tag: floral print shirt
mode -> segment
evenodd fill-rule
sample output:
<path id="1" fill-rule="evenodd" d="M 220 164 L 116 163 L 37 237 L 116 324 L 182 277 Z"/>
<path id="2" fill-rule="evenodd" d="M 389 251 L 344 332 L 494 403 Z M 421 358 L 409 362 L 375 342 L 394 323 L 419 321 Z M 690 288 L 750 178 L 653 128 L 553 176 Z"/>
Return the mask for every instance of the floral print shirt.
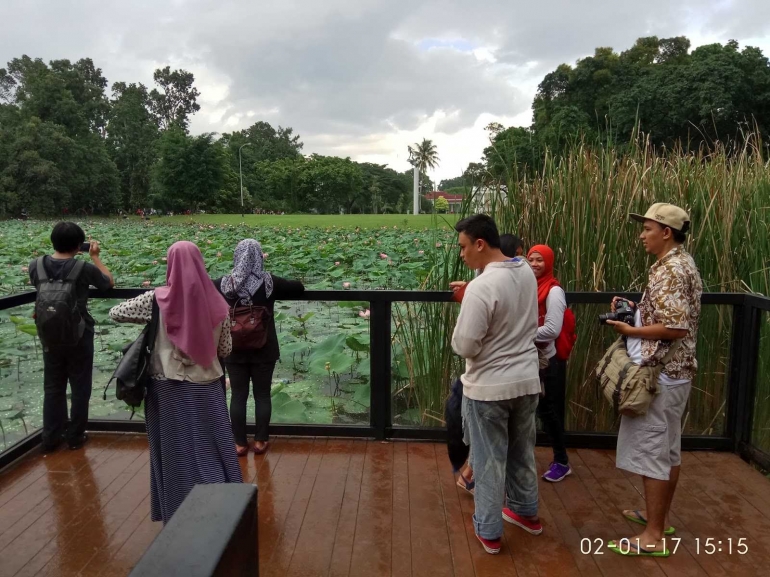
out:
<path id="1" fill-rule="evenodd" d="M 696 351 L 697 333 L 701 308 L 702 284 L 701 278 L 692 256 L 680 247 L 676 247 L 650 268 L 648 284 L 639 305 L 643 326 L 661 324 L 670 329 L 683 329 L 689 331 L 672 359 L 662 371 L 672 379 L 692 380 L 697 369 Z M 662 341 L 642 339 L 642 365 L 655 365 L 661 361 L 671 347 L 671 341 Z"/>

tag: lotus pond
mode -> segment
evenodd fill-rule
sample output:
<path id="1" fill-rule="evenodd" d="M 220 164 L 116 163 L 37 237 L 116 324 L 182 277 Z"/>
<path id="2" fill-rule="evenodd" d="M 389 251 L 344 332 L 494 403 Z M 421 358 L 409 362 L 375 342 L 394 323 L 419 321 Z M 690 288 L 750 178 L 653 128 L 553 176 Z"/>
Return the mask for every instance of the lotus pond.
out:
<path id="1" fill-rule="evenodd" d="M 178 240 L 191 240 L 200 246 L 210 274 L 214 279 L 230 271 L 234 247 L 241 238 L 253 237 L 261 241 L 268 269 L 275 275 L 302 280 L 308 289 L 417 289 L 436 262 L 443 261 L 456 239 L 451 228 L 443 223 L 418 231 L 392 226 L 371 229 L 330 227 L 324 228 L 259 227 L 204 224 L 172 224 L 138 220 L 80 222 L 88 236 L 102 243 L 102 260 L 114 274 L 118 287 L 152 287 L 165 283 L 165 257 L 168 246 Z M 276 324 L 283 358 L 277 366 L 272 387 L 273 422 L 312 423 L 369 423 L 369 315 L 367 302 L 314 302 L 296 301 L 276 303 Z M 0 312 L 0 451 L 42 425 L 42 356 L 32 315 L 32 304 Z M 103 401 L 102 393 L 120 357 L 123 346 L 137 336 L 140 327 L 113 323 L 108 317 L 109 308 L 120 301 L 94 298 L 88 306 L 97 321 L 91 418 L 129 418 L 125 405 L 116 399 L 112 387 Z M 0 296 L 30 290 L 27 266 L 35 256 L 50 252 L 50 222 L 0 222 Z M 393 343 L 393 390 L 409 377 L 402 348 L 397 341 Z M 420 422 L 420 410 L 403 403 L 394 405 L 394 420 L 403 424 Z M 250 398 L 249 414 L 253 416 L 253 402 Z"/>

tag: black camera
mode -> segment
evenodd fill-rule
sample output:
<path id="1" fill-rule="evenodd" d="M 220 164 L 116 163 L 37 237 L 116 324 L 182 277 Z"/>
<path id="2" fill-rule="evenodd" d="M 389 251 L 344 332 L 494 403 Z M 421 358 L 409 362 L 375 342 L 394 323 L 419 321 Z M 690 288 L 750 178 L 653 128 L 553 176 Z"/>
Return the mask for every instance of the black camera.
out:
<path id="1" fill-rule="evenodd" d="M 615 303 L 615 312 L 608 313 L 599 315 L 599 325 L 606 325 L 608 321 L 617 321 L 624 322 L 633 327 L 635 323 L 635 312 L 628 301 L 624 299 L 618 299 Z"/>
<path id="2" fill-rule="evenodd" d="M 87 243 L 82 243 L 80 247 L 80 252 L 85 253 L 89 253 L 90 249 L 90 242 L 85 242 Z"/>

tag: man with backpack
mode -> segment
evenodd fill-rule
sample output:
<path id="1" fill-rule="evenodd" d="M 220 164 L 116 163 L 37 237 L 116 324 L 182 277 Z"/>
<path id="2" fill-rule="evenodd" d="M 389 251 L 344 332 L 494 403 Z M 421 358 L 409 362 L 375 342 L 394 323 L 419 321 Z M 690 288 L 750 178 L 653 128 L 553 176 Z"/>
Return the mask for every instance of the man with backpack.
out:
<path id="1" fill-rule="evenodd" d="M 85 243 L 85 233 L 76 223 L 60 222 L 53 229 L 51 236 L 54 253 L 36 258 L 29 265 L 30 280 L 38 291 L 35 309 L 35 321 L 43 348 L 44 376 L 43 432 L 42 443 L 44 452 L 55 450 L 65 437 L 71 450 L 80 448 L 87 439 L 85 432 L 88 419 L 88 406 L 91 394 L 94 347 L 94 321 L 87 309 L 89 287 L 93 286 L 100 290 L 106 290 L 114 286 L 113 276 L 100 259 L 100 247 L 98 242 Z M 68 379 L 71 387 L 71 410 L 69 427 L 65 430 L 67 415 L 66 393 Z M 89 253 L 93 264 L 74 258 L 85 249 Z"/>

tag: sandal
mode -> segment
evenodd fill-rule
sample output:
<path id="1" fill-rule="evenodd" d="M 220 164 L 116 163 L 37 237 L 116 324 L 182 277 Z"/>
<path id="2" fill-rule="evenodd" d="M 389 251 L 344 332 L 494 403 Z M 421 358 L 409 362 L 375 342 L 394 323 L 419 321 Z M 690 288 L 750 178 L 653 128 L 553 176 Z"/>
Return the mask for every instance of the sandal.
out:
<path id="1" fill-rule="evenodd" d="M 269 447 L 269 441 L 265 441 L 265 446 L 261 449 L 257 449 L 256 440 L 253 446 L 253 450 L 255 454 L 260 455 L 266 453 Z"/>
<path id="2" fill-rule="evenodd" d="M 475 488 L 475 480 L 469 480 L 464 476 L 462 472 L 461 472 L 459 477 L 456 482 L 457 486 L 463 489 L 474 496 Z"/>
<path id="3" fill-rule="evenodd" d="M 635 523 L 645 526 L 647 525 L 647 521 L 641 513 L 640 510 L 633 510 L 632 514 L 628 515 L 624 513 L 622 514 L 626 519 Z M 664 530 L 664 535 L 669 536 L 675 534 L 676 530 L 674 526 L 670 526 Z"/>
<path id="4" fill-rule="evenodd" d="M 241 446 L 236 444 L 235 446 L 236 450 L 236 454 L 238 457 L 245 456 L 249 451 L 249 447 L 247 446 Z"/>
<path id="5" fill-rule="evenodd" d="M 607 544 L 608 549 L 620 555 L 627 556 L 654 557 L 659 557 L 666 558 L 670 556 L 670 550 L 665 548 L 662 551 L 652 550 L 640 547 L 638 543 L 633 543 L 627 539 L 628 543 L 628 547 L 623 547 L 622 542 L 609 541 Z"/>

